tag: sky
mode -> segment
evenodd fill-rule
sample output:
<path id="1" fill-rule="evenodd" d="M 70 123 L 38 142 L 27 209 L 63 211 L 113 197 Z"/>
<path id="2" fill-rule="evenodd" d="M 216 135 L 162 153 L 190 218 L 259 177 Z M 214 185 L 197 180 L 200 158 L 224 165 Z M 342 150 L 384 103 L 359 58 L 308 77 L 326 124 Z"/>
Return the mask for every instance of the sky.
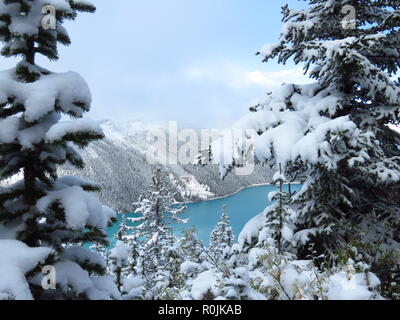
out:
<path id="1" fill-rule="evenodd" d="M 167 0 L 91 0 L 97 7 L 96 14 L 82 14 L 73 22 L 65 23 L 73 43 L 68 47 L 60 47 L 60 61 L 50 62 L 42 58 L 37 59 L 37 63 L 55 72 L 75 71 L 80 73 L 88 83 L 92 92 L 93 102 L 89 117 L 97 120 L 108 119 L 123 121 L 133 120 L 148 123 L 164 123 L 177 120 L 180 127 L 203 128 L 218 128 L 227 127 L 248 112 L 248 108 L 262 99 L 268 91 L 286 81 L 297 82 L 307 81 L 302 74 L 301 67 L 290 64 L 283 66 L 275 62 L 263 63 L 255 54 L 264 44 L 277 42 L 281 26 L 281 6 L 287 3 L 292 7 L 299 7 L 298 0 Z M 0 57 L 0 69 L 15 66 L 15 60 Z"/>

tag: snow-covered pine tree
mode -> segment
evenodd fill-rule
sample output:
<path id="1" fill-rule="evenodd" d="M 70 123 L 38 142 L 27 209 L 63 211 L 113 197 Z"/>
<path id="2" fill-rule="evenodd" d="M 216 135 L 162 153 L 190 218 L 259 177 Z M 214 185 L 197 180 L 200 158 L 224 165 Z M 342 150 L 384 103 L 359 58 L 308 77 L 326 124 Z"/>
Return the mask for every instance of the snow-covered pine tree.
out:
<path id="1" fill-rule="evenodd" d="M 133 228 L 134 227 L 129 227 L 127 224 L 127 218 L 125 214 L 121 214 L 121 220 L 118 231 L 116 237 L 116 239 L 124 242 L 127 242 L 127 236 L 129 233 Z"/>
<path id="2" fill-rule="evenodd" d="M 127 218 L 126 214 L 122 214 L 121 219 L 120 227 L 117 234 L 117 239 L 123 242 L 128 245 L 130 250 L 128 260 L 128 265 L 125 269 L 126 276 L 130 275 L 135 276 L 137 275 L 137 266 L 139 254 L 139 242 L 140 234 L 135 231 L 135 227 L 127 225 Z"/>
<path id="3" fill-rule="evenodd" d="M 132 238 L 127 234 L 134 228 L 127 225 L 127 219 L 125 214 L 121 214 L 121 220 L 119 224 L 119 227 L 118 231 L 114 237 L 117 241 L 110 255 L 110 250 L 102 244 L 95 243 L 91 246 L 91 250 L 96 252 L 105 258 L 109 269 L 114 271 L 110 271 L 115 274 L 114 275 L 116 279 L 121 278 L 122 271 L 115 264 L 121 264 L 117 258 L 116 251 L 118 251 L 118 247 L 123 248 L 121 244 L 116 245 L 118 241 L 122 242 L 130 247 L 131 242 L 130 238 Z M 123 264 L 123 269 L 127 266 L 125 261 Z M 121 274 L 120 275 L 116 275 L 115 271 Z M 117 284 L 122 282 L 117 280 L 116 280 Z M 131 248 L 129 251 L 132 252 Z M 121 287 L 121 285 L 118 286 Z"/>
<path id="4" fill-rule="evenodd" d="M 42 275 L 30 275 L 29 286 L 34 298 L 59 299 L 67 298 L 104 299 L 117 296 L 116 288 L 109 277 L 103 277 L 106 267 L 102 258 L 81 246 L 85 241 L 107 245 L 105 229 L 116 214 L 110 209 L 105 207 L 89 192 L 99 190 L 95 184 L 73 177 L 58 178 L 57 167 L 66 163 L 82 169 L 84 163 L 74 147 L 83 148 L 92 141 L 103 138 L 103 132 L 98 125 L 82 118 L 84 113 L 90 110 L 91 97 L 88 85 L 77 73 L 71 72 L 56 74 L 35 65 L 35 55 L 40 54 L 52 60 L 58 60 L 58 44 L 68 45 L 71 41 L 62 23 L 76 18 L 79 12 L 95 12 L 95 7 L 87 1 L 63 0 L 1 0 L 0 5 L 0 39 L 3 44 L 1 54 L 6 57 L 21 57 L 21 62 L 14 68 L 0 73 L 0 177 L 1 181 L 21 173 L 24 179 L 0 190 L 0 238 L 17 239 L 32 248 L 45 247 L 53 249 L 55 254 L 53 264 L 56 269 L 57 290 L 44 290 L 40 284 Z M 50 10 L 41 10 L 49 5 L 56 11 L 56 29 L 46 28 L 41 23 Z M 62 115 L 72 117 L 71 121 L 60 122 Z"/>
<path id="5" fill-rule="evenodd" d="M 265 298 L 250 287 L 250 277 L 247 265 L 248 259 L 239 246 L 234 244 L 234 237 L 226 207 L 224 205 L 220 220 L 210 237 L 210 245 L 207 249 L 198 238 L 197 233 L 194 227 L 184 231 L 184 236 L 181 240 L 181 246 L 183 254 L 186 260 L 181 266 L 181 271 L 185 276 L 185 285 L 181 293 L 182 297 L 186 299 L 204 299 L 208 300 L 217 299 L 237 300 L 260 299 Z"/>
<path id="6" fill-rule="evenodd" d="M 109 261 L 109 267 L 110 271 L 114 277 L 114 280 L 118 289 L 121 291 L 123 286 L 124 280 L 130 272 L 131 263 L 130 260 L 132 249 L 130 246 L 130 241 L 128 241 L 128 232 L 134 228 L 132 227 L 128 227 L 127 222 L 126 215 L 122 213 L 118 231 L 115 237 L 117 241 L 113 249 L 110 250 Z"/>
<path id="7" fill-rule="evenodd" d="M 231 227 L 229 215 L 228 216 L 226 205 L 222 209 L 222 213 L 219 221 L 217 225 L 210 235 L 210 240 L 209 251 L 212 256 L 218 261 L 224 258 L 224 252 L 232 247 L 234 240 L 234 236 L 232 227 Z"/>
<path id="8" fill-rule="evenodd" d="M 121 240 L 117 240 L 114 248 L 110 250 L 110 271 L 114 276 L 114 280 L 117 287 L 120 292 L 123 286 L 126 275 L 125 271 L 129 265 L 129 255 L 131 250 L 129 246 Z"/>
<path id="9" fill-rule="evenodd" d="M 95 243 L 90 246 L 90 249 L 100 255 L 106 260 L 106 264 L 108 264 L 108 248 L 103 245 L 104 244 Z"/>
<path id="10" fill-rule="evenodd" d="M 186 261 L 188 260 L 195 263 L 199 264 L 203 263 L 206 259 L 206 253 L 205 255 L 206 248 L 203 242 L 199 239 L 197 230 L 194 225 L 190 228 L 182 230 L 182 236 L 179 241 L 180 243 L 180 249 Z"/>
<path id="11" fill-rule="evenodd" d="M 259 245 L 264 246 L 266 241 L 273 239 L 275 243 L 277 251 L 280 253 L 290 250 L 293 242 L 293 233 L 296 228 L 292 220 L 296 218 L 296 214 L 290 206 L 290 200 L 291 194 L 285 191 L 284 190 L 284 183 L 286 182 L 286 178 L 283 174 L 281 168 L 273 177 L 273 184 L 277 186 L 279 189 L 268 194 L 269 200 L 273 202 L 273 204 L 265 210 L 266 223 L 263 236 L 258 238 Z"/>
<path id="12" fill-rule="evenodd" d="M 140 248 L 139 253 L 139 261 L 141 276 L 145 279 L 146 299 L 158 299 L 163 287 L 168 286 L 165 282 L 166 280 L 166 265 L 168 261 L 166 253 L 170 252 L 171 242 L 173 235 L 172 223 L 186 223 L 187 221 L 178 217 L 184 212 L 185 207 L 176 204 L 175 197 L 175 193 L 170 183 L 168 175 L 159 168 L 154 171 L 152 188 L 143 194 L 138 202 L 133 205 L 136 207 L 135 213 L 139 214 L 140 218 L 129 218 L 129 220 L 135 223 L 140 223 L 136 230 Z"/>
<path id="13" fill-rule="evenodd" d="M 199 238 L 195 225 L 190 228 L 182 230 L 182 236 L 179 240 L 179 245 L 180 251 L 184 260 L 180 267 L 180 271 L 183 275 L 185 280 L 185 290 L 191 287 L 191 281 L 195 278 L 201 273 L 207 270 L 212 268 L 217 262 L 214 257 L 210 255 L 209 250 Z"/>
<path id="14" fill-rule="evenodd" d="M 248 260 L 243 258 L 243 254 L 239 245 L 236 244 L 225 248 L 223 253 L 224 259 L 219 262 L 217 269 L 219 271 L 218 278 L 218 284 L 220 291 L 218 299 L 237 300 L 265 300 L 264 296 L 256 291 L 251 286 L 251 280 L 248 265 L 244 263 Z"/>
<path id="15" fill-rule="evenodd" d="M 137 267 L 138 265 L 138 261 L 140 254 L 140 244 L 139 239 L 137 233 L 133 232 L 133 233 L 127 236 L 127 244 L 128 244 L 130 248 L 129 259 L 129 265 L 127 269 L 127 273 L 131 275 L 137 275 L 138 273 Z"/>
<path id="16" fill-rule="evenodd" d="M 181 272 L 181 266 L 184 260 L 184 258 L 181 249 L 180 251 L 179 241 L 171 232 L 168 236 L 167 245 L 164 246 L 164 250 L 163 255 L 165 258 L 165 265 L 163 269 L 161 274 L 162 278 L 158 285 L 160 288 L 160 293 L 158 298 L 162 300 L 177 300 L 181 299 L 180 294 L 185 285 L 185 280 L 184 276 Z"/>
<path id="17" fill-rule="evenodd" d="M 309 8 L 299 11 L 284 7 L 284 20 L 286 24 L 278 45 L 265 47 L 261 52 L 264 62 L 277 56 L 280 62 L 285 62 L 293 56 L 296 63 L 304 63 L 305 69 L 316 82 L 307 86 L 285 85 L 280 96 L 270 96 L 272 101 L 260 108 L 260 112 L 276 112 L 284 118 L 308 114 L 307 121 L 299 124 L 302 133 L 293 140 L 291 157 L 285 159 L 286 166 L 301 161 L 308 169 L 307 178 L 302 189 L 292 200 L 299 205 L 298 231 L 295 236 L 299 242 L 299 257 L 305 257 L 309 254 L 330 254 L 350 242 L 364 240 L 398 248 L 395 232 L 399 227 L 399 204 L 390 201 L 390 195 L 399 185 L 399 134 L 388 128 L 388 124 L 399 123 L 400 85 L 391 79 L 399 67 L 399 5 L 397 1 L 338 1 L 311 1 Z M 356 27 L 352 28 L 345 24 L 346 18 L 343 13 L 350 4 L 356 11 Z M 280 126 L 268 126 L 261 139 L 290 125 L 297 120 L 285 118 Z M 281 111 L 276 109 L 276 98 L 283 103 Z M 279 142 L 274 139 L 272 148 L 279 148 Z"/>
<path id="18" fill-rule="evenodd" d="M 281 33 L 279 43 L 264 46 L 259 53 L 265 63 L 276 57 L 281 64 L 292 58 L 296 64 L 303 64 L 304 69 L 315 82 L 307 85 L 285 84 L 252 110 L 239 126 L 247 129 L 252 127 L 258 134 L 255 141 L 257 159 L 276 165 L 281 163 L 286 176 L 291 173 L 303 182 L 303 187 L 290 201 L 297 212 L 295 236 L 298 258 L 325 255 L 326 259 L 335 260 L 335 251 L 350 243 L 365 242 L 398 250 L 399 203 L 392 200 L 391 194 L 398 189 L 400 177 L 400 165 L 399 134 L 387 126 L 399 123 L 400 85 L 392 79 L 400 65 L 400 14 L 398 1 L 353 0 L 311 0 L 306 8 L 293 10 L 285 6 L 283 10 L 285 24 Z M 354 29 L 347 15 L 350 7 L 356 12 Z"/>

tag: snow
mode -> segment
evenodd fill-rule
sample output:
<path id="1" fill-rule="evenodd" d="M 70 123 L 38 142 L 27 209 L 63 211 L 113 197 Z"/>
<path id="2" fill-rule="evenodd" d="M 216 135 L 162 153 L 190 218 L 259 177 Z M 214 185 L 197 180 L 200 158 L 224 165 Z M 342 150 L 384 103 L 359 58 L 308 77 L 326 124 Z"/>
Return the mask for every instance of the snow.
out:
<path id="1" fill-rule="evenodd" d="M 0 15 L 10 15 L 10 24 L 8 28 L 12 35 L 11 40 L 5 41 L 5 47 L 17 48 L 22 46 L 22 41 L 18 38 L 24 36 L 37 37 L 41 29 L 43 17 L 42 8 L 46 5 L 54 6 L 57 12 L 66 12 L 73 13 L 68 0 L 35 0 L 35 5 L 31 5 L 31 9 L 28 15 L 21 15 L 19 9 L 19 4 L 17 3 L 6 4 L 3 2 L 0 3 Z M 66 34 L 65 28 L 64 30 L 58 22 L 57 31 L 51 30 L 55 36 L 59 33 Z"/>
<path id="2" fill-rule="evenodd" d="M 219 277 L 215 270 L 208 270 L 198 275 L 198 277 L 194 280 L 192 285 L 191 294 L 194 300 L 204 300 L 205 296 L 208 292 L 211 292 L 215 294 L 213 295 L 218 295 L 218 292 L 216 283 Z"/>
<path id="3" fill-rule="evenodd" d="M 397 125 L 389 124 L 388 127 L 393 130 L 399 133 L 400 133 L 400 127 Z"/>
<path id="4" fill-rule="evenodd" d="M 369 290 L 369 288 L 375 288 L 379 286 L 380 282 L 378 278 L 372 273 L 367 274 L 363 273 L 359 273 L 351 275 L 343 271 L 333 275 L 329 280 L 328 299 L 333 300 L 360 300 L 383 299 L 378 294 L 378 296 Z M 368 281 L 366 280 L 368 275 Z"/>
<path id="5" fill-rule="evenodd" d="M 90 277 L 88 272 L 82 269 L 77 263 L 68 260 L 64 261 L 62 259 L 60 263 L 55 264 L 56 274 L 56 280 L 58 285 L 66 289 L 71 288 L 79 295 L 80 294 L 86 295 L 90 300 L 107 300 L 116 299 L 120 296 L 111 277 Z"/>
<path id="6" fill-rule="evenodd" d="M 253 241 L 258 239 L 260 229 L 264 226 L 266 219 L 264 212 L 260 214 L 251 219 L 244 227 L 238 237 L 238 243 L 242 245 L 246 243 L 251 244 Z"/>
<path id="7" fill-rule="evenodd" d="M 0 119 L 0 142 L 3 143 L 11 143 L 14 141 L 17 136 L 19 128 L 20 119 L 16 117 L 11 117 L 4 119 Z"/>
<path id="8" fill-rule="evenodd" d="M 279 47 L 278 45 L 274 44 L 265 44 L 260 50 L 259 54 L 265 59 L 265 57 L 270 56 L 277 47 Z"/>
<path id="9" fill-rule="evenodd" d="M 275 198 L 280 194 L 279 191 L 272 191 L 268 193 L 268 200 L 271 202 L 275 200 L 273 199 L 277 199 Z"/>
<path id="10" fill-rule="evenodd" d="M 59 203 L 65 211 L 66 221 L 68 227 L 77 230 L 83 229 L 88 225 L 102 229 L 106 229 L 106 228 L 111 219 L 117 215 L 109 208 L 102 205 L 96 197 L 89 193 L 84 191 L 80 186 L 68 186 L 58 182 L 55 187 L 56 191 L 49 192 L 48 195 L 40 199 L 37 204 L 38 211 L 45 213 L 52 204 Z"/>
<path id="11" fill-rule="evenodd" d="M 40 119 L 47 114 L 55 110 L 56 106 L 65 113 L 73 113 L 78 116 L 82 116 L 83 112 L 90 110 L 90 105 L 92 100 L 89 88 L 85 80 L 77 73 L 71 71 L 64 73 L 51 73 L 46 75 L 42 75 L 37 81 L 30 83 L 25 83 L 18 81 L 14 78 L 15 73 L 15 69 L 12 69 L 0 72 L 0 102 L 5 103 L 8 97 L 17 97 L 21 103 L 25 106 L 24 119 L 29 122 L 33 122 Z M 83 110 L 80 104 L 82 104 L 86 107 Z"/>
<path id="12" fill-rule="evenodd" d="M 274 175 L 272 179 L 276 184 L 278 181 L 279 183 L 280 179 L 283 184 L 286 180 L 286 178 L 284 174 L 279 172 L 278 170 Z"/>
<path id="13" fill-rule="evenodd" d="M 60 122 L 53 125 L 47 132 L 46 137 L 47 142 L 52 143 L 63 140 L 66 135 L 84 133 L 89 133 L 100 136 L 104 136 L 104 134 L 100 124 L 88 119 L 77 119 L 73 121 L 64 122 Z"/>
<path id="14" fill-rule="evenodd" d="M 199 270 L 201 269 L 201 265 L 197 263 L 193 262 L 189 260 L 182 263 L 180 268 L 180 272 L 184 274 L 194 274 Z"/>
<path id="15" fill-rule="evenodd" d="M 110 258 L 114 260 L 115 260 L 115 265 L 120 268 L 123 267 L 128 260 L 131 249 L 129 245 L 126 244 L 122 241 L 117 241 L 115 246 L 110 252 Z"/>
<path id="16" fill-rule="evenodd" d="M 67 248 L 63 250 L 63 252 L 61 256 L 61 259 L 69 260 L 74 262 L 80 264 L 90 263 L 92 265 L 96 265 L 100 267 L 101 268 L 106 268 L 106 264 L 102 256 L 96 253 L 86 249 L 82 247 L 74 246 Z"/>
<path id="17" fill-rule="evenodd" d="M 334 113 L 340 105 L 340 99 L 323 91 L 314 95 L 315 84 L 299 85 L 285 84 L 271 95 L 267 99 L 263 104 L 263 109 L 258 112 L 249 114 L 236 124 L 235 128 L 252 129 L 262 134 L 255 137 L 254 145 L 257 158 L 261 160 L 270 160 L 274 154 L 276 165 L 282 164 L 284 170 L 288 162 L 300 159 L 306 163 L 315 164 L 319 162 L 334 168 L 339 158 L 328 158 L 333 152 L 331 146 L 324 143 L 328 133 L 333 134 L 340 132 L 344 133 L 354 145 L 358 136 L 356 126 L 348 116 L 339 117 L 334 120 L 320 115 L 324 112 Z M 292 103 L 294 111 L 282 111 L 283 106 L 286 106 L 287 100 Z M 317 156 L 322 153 L 322 157 Z"/>
<path id="18" fill-rule="evenodd" d="M 57 142 L 67 135 L 78 133 L 93 133 L 99 136 L 104 136 L 99 124 L 85 119 L 80 119 L 58 123 L 61 118 L 60 112 L 72 115 L 76 117 L 81 117 L 85 111 L 89 111 L 91 102 L 91 95 L 88 87 L 86 83 L 79 74 L 72 72 L 42 75 L 37 81 L 30 83 L 26 83 L 18 81 L 14 78 L 15 69 L 0 72 L 0 103 L 7 103 L 8 99 L 12 99 L 14 104 L 17 103 L 24 105 L 23 120 L 33 124 L 29 127 L 23 126 L 23 122 L 21 118 L 15 116 L 0 120 L 0 143 L 12 143 L 17 142 L 25 149 L 32 149 L 34 145 L 44 141 L 52 143 Z M 40 120 L 39 124 L 34 122 Z"/>
<path id="19" fill-rule="evenodd" d="M 64 176 L 58 179 L 58 181 L 59 183 L 70 186 L 84 186 L 97 187 L 98 185 L 94 183 L 83 179 L 79 177 L 69 176 Z"/>
<path id="20" fill-rule="evenodd" d="M 184 176 L 179 178 L 179 180 L 183 183 L 183 187 L 181 184 L 177 184 L 177 186 L 182 196 L 186 199 L 206 200 L 211 198 L 216 195 L 214 195 L 211 191 L 210 193 L 209 187 L 198 182 L 196 178 L 192 175 L 188 176 Z M 171 179 L 172 182 L 174 182 L 174 179 Z M 172 178 L 174 177 L 171 174 Z"/>
<path id="21" fill-rule="evenodd" d="M 292 228 L 286 224 L 283 226 L 282 233 L 282 237 L 287 241 L 290 243 L 293 239 L 294 232 Z"/>
<path id="22" fill-rule="evenodd" d="M 249 266 L 251 267 L 256 266 L 259 262 L 259 258 L 269 252 L 264 249 L 255 247 L 257 248 L 252 248 L 249 252 L 248 256 Z"/>
<path id="23" fill-rule="evenodd" d="M 36 268 L 39 263 L 43 263 L 48 256 L 53 253 L 53 250 L 46 248 L 30 248 L 22 242 L 14 240 L 0 240 L 0 300 L 12 298 L 18 300 L 33 300 L 28 283 L 25 277 L 26 274 Z"/>
<path id="24" fill-rule="evenodd" d="M 121 295 L 114 283 L 113 277 L 109 276 L 102 276 L 100 277 L 95 277 L 91 278 L 92 284 L 93 284 L 93 288 L 87 292 L 90 299 L 95 300 L 119 300 Z"/>
<path id="25" fill-rule="evenodd" d="M 123 297 L 129 300 L 132 299 L 138 299 L 143 297 L 145 290 L 145 281 L 142 277 L 130 275 L 130 276 L 125 279 L 124 280 L 123 287 L 123 291 L 128 293 Z"/>
<path id="26" fill-rule="evenodd" d="M 23 149 L 31 149 L 33 148 L 35 144 L 39 144 L 43 138 L 45 134 L 46 126 L 42 124 L 38 125 L 37 125 L 27 128 L 28 129 L 19 130 L 18 135 L 18 141 L 23 147 Z"/>
<path id="27" fill-rule="evenodd" d="M 311 262 L 307 261 L 296 261 L 288 264 L 283 270 L 281 277 L 281 281 L 284 287 L 287 294 L 291 297 L 295 297 L 299 292 L 300 288 L 306 288 L 307 284 L 313 282 L 315 277 L 315 274 L 307 265 Z M 300 299 L 303 297 L 297 297 Z"/>

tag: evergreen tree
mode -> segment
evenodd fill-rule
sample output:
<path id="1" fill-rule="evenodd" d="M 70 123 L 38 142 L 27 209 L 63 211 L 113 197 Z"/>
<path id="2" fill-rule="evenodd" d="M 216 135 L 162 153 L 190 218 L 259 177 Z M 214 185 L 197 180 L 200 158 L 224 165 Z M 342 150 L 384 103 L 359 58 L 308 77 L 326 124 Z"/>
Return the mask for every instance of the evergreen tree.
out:
<path id="1" fill-rule="evenodd" d="M 291 206 L 296 212 L 294 238 L 297 257 L 303 259 L 312 256 L 321 258 L 319 264 L 324 260 L 335 262 L 338 251 L 350 243 L 366 243 L 394 250 L 399 249 L 399 203 L 390 195 L 398 190 L 400 177 L 400 165 L 399 134 L 387 126 L 399 123 L 400 85 L 392 79 L 400 66 L 399 1 L 351 0 L 310 0 L 307 8 L 292 10 L 286 5 L 283 9 L 283 20 L 285 24 L 278 44 L 266 45 L 259 53 L 265 63 L 276 57 L 281 64 L 292 58 L 296 64 L 301 64 L 314 82 L 306 85 L 286 84 L 268 96 L 264 102 L 251 109 L 252 113 L 243 120 L 242 127 L 253 127 L 258 134 L 256 138 L 256 157 L 275 166 L 281 163 L 285 173 L 303 181 L 303 187 L 290 201 Z M 348 18 L 344 12 L 349 8 L 353 8 L 357 16 Z M 377 252 L 376 260 L 383 256 Z"/>
<path id="2" fill-rule="evenodd" d="M 263 240 L 270 238 L 274 240 L 277 249 L 279 253 L 286 251 L 290 251 L 293 243 L 293 233 L 296 228 L 292 221 L 292 217 L 295 217 L 295 213 L 290 207 L 290 193 L 285 192 L 283 187 L 286 179 L 281 170 L 273 176 L 273 184 L 278 186 L 278 191 L 269 193 L 269 200 L 274 202 L 273 204 L 265 210 L 266 222 L 264 231 L 268 234 L 264 234 L 263 237 L 259 237 L 262 246 L 266 245 Z"/>
<path id="3" fill-rule="evenodd" d="M 232 247 L 234 240 L 233 230 L 230 224 L 230 219 L 225 205 L 222 210 L 222 215 L 221 213 L 220 219 L 216 227 L 212 232 L 210 237 L 210 241 L 209 250 L 211 255 L 218 261 L 224 258 L 224 252 Z"/>
<path id="4" fill-rule="evenodd" d="M 127 224 L 127 219 L 125 214 L 121 214 L 121 220 L 118 231 L 116 236 L 117 240 L 118 240 L 122 241 L 126 243 L 127 242 L 127 238 L 129 231 L 133 229 L 132 227 L 128 227 Z"/>
<path id="5" fill-rule="evenodd" d="M 145 281 L 146 295 L 146 299 L 158 299 L 162 288 L 169 285 L 167 279 L 169 275 L 166 269 L 169 261 L 168 253 L 170 253 L 174 245 L 174 241 L 172 226 L 173 223 L 187 223 L 178 216 L 184 212 L 185 207 L 176 204 L 175 197 L 175 193 L 170 184 L 168 176 L 161 169 L 157 168 L 154 173 L 152 189 L 146 192 L 141 196 L 140 201 L 134 204 L 136 208 L 135 213 L 139 214 L 140 218 L 129 218 L 133 222 L 139 222 L 140 224 L 136 229 L 137 236 L 136 237 L 140 242 L 139 260 L 140 272 Z"/>
<path id="6" fill-rule="evenodd" d="M 121 240 L 118 240 L 114 248 L 110 252 L 110 271 L 114 276 L 114 280 L 119 291 L 122 291 L 124 280 L 126 276 L 126 270 L 129 265 L 129 260 L 130 247 L 125 243 Z"/>
<path id="7" fill-rule="evenodd" d="M 121 221 L 119 225 L 119 229 L 115 237 L 117 241 L 113 249 L 111 249 L 109 257 L 109 268 L 114 277 L 115 282 L 120 292 L 123 286 L 124 280 L 129 273 L 131 265 L 130 258 L 132 250 L 128 243 L 127 234 L 131 228 L 127 226 L 126 219 L 126 215 L 122 213 L 121 217 Z"/>
<path id="8" fill-rule="evenodd" d="M 199 239 L 198 234 L 196 229 L 193 225 L 191 228 L 185 229 L 182 232 L 182 236 L 180 239 L 180 247 L 182 254 L 185 259 L 198 264 L 202 264 L 206 259 L 206 255 L 205 253 L 207 250 L 203 242 Z"/>
<path id="9" fill-rule="evenodd" d="M 314 138 L 315 144 L 311 150 L 303 150 L 318 155 L 315 159 L 301 152 L 290 160 L 303 162 L 307 167 L 308 176 L 301 191 L 293 199 L 300 213 L 297 221 L 300 258 L 312 253 L 333 255 L 335 249 L 343 247 L 346 243 L 363 239 L 374 242 L 382 241 L 385 246 L 399 248 L 395 233 L 399 227 L 399 204 L 390 200 L 390 195 L 399 186 L 399 135 L 386 125 L 399 122 L 400 86 L 390 78 L 399 68 L 399 5 L 397 1 L 310 1 L 310 7 L 300 12 L 284 7 L 284 19 L 288 27 L 282 35 L 278 46 L 267 46 L 262 53 L 265 62 L 276 56 L 282 62 L 286 62 L 293 54 L 296 63 L 304 63 L 306 70 L 310 70 L 310 77 L 317 81 L 313 85 L 302 87 L 292 86 L 283 96 L 286 107 L 284 111 L 303 114 L 312 111 L 307 124 L 303 128 L 303 134 L 297 142 L 297 147 L 304 146 L 305 141 Z M 349 5 L 353 6 L 356 13 L 356 25 L 352 28 L 337 23 L 346 21 L 342 10 Z M 323 122 L 318 126 L 312 124 L 313 119 L 319 119 Z M 272 110 L 272 103 L 264 106 L 263 110 Z M 310 108 L 302 103 L 316 101 Z M 382 48 L 394 48 L 389 53 Z M 327 29 L 326 24 L 333 26 Z M 289 123 L 285 120 L 283 126 Z"/>
<path id="10" fill-rule="evenodd" d="M 220 272 L 219 277 L 220 297 L 229 300 L 256 300 L 265 299 L 262 295 L 255 291 L 251 286 L 251 281 L 246 259 L 243 259 L 243 254 L 238 245 L 234 245 L 231 247 L 225 247 L 223 254 L 223 259 L 219 263 L 217 269 Z"/>
<path id="11" fill-rule="evenodd" d="M 192 281 L 201 273 L 205 271 L 213 268 L 217 263 L 214 257 L 210 255 L 208 248 L 204 244 L 198 237 L 198 233 L 194 226 L 187 229 L 182 230 L 182 236 L 179 241 L 179 246 L 183 261 L 180 266 L 180 272 L 183 276 L 184 280 L 184 288 L 182 288 L 181 292 L 189 291 L 192 285 Z"/>
<path id="12" fill-rule="evenodd" d="M 90 249 L 95 252 L 101 256 L 105 259 L 107 266 L 108 264 L 108 248 L 103 245 L 104 244 L 95 243 L 91 245 Z"/>
<path id="13" fill-rule="evenodd" d="M 138 234 L 134 232 L 129 235 L 127 235 L 127 244 L 128 244 L 130 248 L 129 259 L 129 266 L 127 270 L 127 273 L 133 275 L 137 275 L 138 273 L 138 261 L 140 254 L 140 244 L 138 236 Z"/>
<path id="14" fill-rule="evenodd" d="M 28 280 L 34 298 L 103 299 L 115 297 L 115 288 L 104 275 L 106 270 L 105 262 L 94 253 L 81 247 L 82 243 L 90 242 L 107 245 L 105 229 L 116 214 L 102 205 L 88 192 L 100 190 L 96 185 L 73 177 L 58 178 L 57 167 L 66 163 L 82 169 L 84 163 L 74 147 L 83 148 L 93 141 L 103 138 L 103 132 L 99 126 L 82 118 L 84 113 L 90 111 L 91 97 L 87 84 L 77 73 L 71 72 L 57 74 L 39 67 L 35 62 L 36 55 L 40 54 L 51 60 L 58 60 L 58 44 L 68 45 L 71 41 L 63 24 L 66 20 L 74 20 L 79 12 L 95 12 L 95 7 L 87 1 L 63 0 L 55 1 L 33 0 L 1 0 L 0 5 L 0 40 L 3 44 L 1 54 L 6 57 L 22 57 L 15 68 L 0 73 L 0 181 L 21 173 L 24 179 L 0 190 L 0 238 L 12 238 L 23 242 L 31 248 L 44 247 L 53 249 L 54 255 L 52 263 L 57 271 L 57 290 L 44 290 L 40 285 L 41 274 L 33 273 Z M 49 3 L 55 10 L 55 30 L 41 24 L 45 16 L 41 11 Z M 71 117 L 71 121 L 60 122 L 63 115 Z"/>
<path id="15" fill-rule="evenodd" d="M 115 237 L 119 241 L 121 241 L 126 244 L 129 248 L 128 266 L 124 267 L 124 272 L 126 275 L 130 274 L 131 275 L 137 275 L 137 266 L 139 254 L 139 241 L 140 235 L 133 226 L 128 226 L 127 222 L 127 218 L 126 214 L 121 214 L 121 220 L 118 231 Z"/>
<path id="16" fill-rule="evenodd" d="M 164 246 L 165 265 L 162 271 L 162 281 L 159 283 L 160 291 L 159 299 L 166 300 L 180 300 L 181 298 L 180 293 L 183 288 L 185 284 L 184 276 L 181 272 L 181 266 L 184 260 L 182 253 L 180 249 L 179 242 L 171 233 L 166 246 Z"/>

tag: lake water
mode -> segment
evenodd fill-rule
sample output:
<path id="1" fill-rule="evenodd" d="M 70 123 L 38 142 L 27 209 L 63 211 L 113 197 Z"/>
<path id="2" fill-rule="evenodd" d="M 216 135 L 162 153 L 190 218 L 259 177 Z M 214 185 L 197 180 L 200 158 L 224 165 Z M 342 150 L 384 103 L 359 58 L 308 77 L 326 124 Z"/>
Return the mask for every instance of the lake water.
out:
<path id="1" fill-rule="evenodd" d="M 209 237 L 211 232 L 215 227 L 218 222 L 224 205 L 226 205 L 228 213 L 231 219 L 231 223 L 236 237 L 237 237 L 247 222 L 255 216 L 262 212 L 270 203 L 268 199 L 268 193 L 277 190 L 276 186 L 266 185 L 262 186 L 256 186 L 247 188 L 233 195 L 224 198 L 187 204 L 185 205 L 187 208 L 186 212 L 181 215 L 182 218 L 190 220 L 187 224 L 174 224 L 174 232 L 178 234 L 184 229 L 195 226 L 199 234 L 199 238 L 208 244 Z M 111 246 L 115 241 L 114 236 L 118 230 L 119 222 L 108 230 Z M 300 189 L 300 185 L 291 185 L 292 192 Z M 128 217 L 132 217 L 132 214 L 127 214 Z M 288 186 L 285 186 L 285 190 L 288 190 Z"/>

